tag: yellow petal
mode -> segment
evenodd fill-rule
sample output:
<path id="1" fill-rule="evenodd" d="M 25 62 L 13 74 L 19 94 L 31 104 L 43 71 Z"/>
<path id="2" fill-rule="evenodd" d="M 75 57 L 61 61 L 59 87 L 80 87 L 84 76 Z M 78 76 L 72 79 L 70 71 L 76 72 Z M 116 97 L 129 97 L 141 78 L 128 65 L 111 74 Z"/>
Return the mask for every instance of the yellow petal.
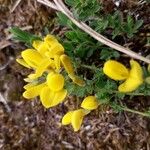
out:
<path id="1" fill-rule="evenodd" d="M 98 101 L 95 96 L 89 96 L 87 97 L 83 100 L 83 101 L 81 105 L 81 107 L 88 110 L 92 110 L 97 109 L 99 104 Z"/>
<path id="2" fill-rule="evenodd" d="M 23 66 L 30 69 L 31 67 L 23 60 L 25 59 L 16 59 L 17 62 Z"/>
<path id="3" fill-rule="evenodd" d="M 60 64 L 60 56 L 59 55 L 55 55 L 54 58 L 55 66 L 57 71 L 59 71 L 61 67 Z"/>
<path id="4" fill-rule="evenodd" d="M 36 67 L 39 66 L 39 65 L 42 61 L 43 59 L 41 55 L 40 56 L 40 52 L 39 54 L 36 50 L 32 49 L 26 49 L 28 50 L 24 50 L 21 54 L 26 63 L 30 66 L 34 68 L 38 68 Z"/>
<path id="5" fill-rule="evenodd" d="M 77 76 L 75 74 L 74 76 L 70 75 L 69 76 L 75 84 L 79 85 L 80 86 L 85 86 L 85 82 Z"/>
<path id="6" fill-rule="evenodd" d="M 48 44 L 42 41 L 36 40 L 35 40 L 32 45 L 42 56 L 45 56 L 45 54 L 48 50 L 49 48 Z"/>
<path id="7" fill-rule="evenodd" d="M 46 71 L 48 66 L 51 65 L 51 61 L 47 59 L 45 59 L 45 61 L 44 59 L 42 63 L 41 61 L 41 63 L 37 68 L 35 74 L 30 74 L 28 77 L 31 79 L 35 79 L 41 76 L 43 76 L 41 75 L 45 72 L 43 71 Z"/>
<path id="8" fill-rule="evenodd" d="M 128 79 L 123 83 L 119 86 L 118 90 L 121 92 L 131 92 L 137 89 L 143 82 L 143 74 L 142 69 L 138 62 L 137 62 L 133 60 L 130 61 L 131 68 Z"/>
<path id="9" fill-rule="evenodd" d="M 44 39 L 44 42 L 48 44 L 50 53 L 49 52 L 50 56 L 59 55 L 63 54 L 64 53 L 64 49 L 62 45 L 59 43 L 55 37 L 51 35 L 47 35 Z"/>
<path id="10" fill-rule="evenodd" d="M 73 112 L 74 111 L 70 111 L 68 112 L 63 116 L 62 121 L 62 125 L 67 125 L 71 123 L 71 120 Z"/>
<path id="11" fill-rule="evenodd" d="M 61 55 L 60 58 L 61 61 L 63 66 L 64 66 L 65 69 L 67 73 L 71 75 L 72 76 L 74 76 L 74 71 L 73 66 L 70 59 L 67 55 Z"/>
<path id="12" fill-rule="evenodd" d="M 51 91 L 48 86 L 44 88 L 43 88 L 40 94 L 40 98 L 42 103 L 45 108 L 49 108 L 57 105 L 63 101 L 67 94 L 67 90 L 62 89 L 61 91 L 55 92 Z"/>
<path id="13" fill-rule="evenodd" d="M 30 89 L 30 88 L 35 86 L 36 85 L 38 84 L 35 82 L 30 83 L 26 84 L 23 88 L 27 90 Z"/>
<path id="14" fill-rule="evenodd" d="M 43 42 L 44 41 L 39 40 L 35 40 L 35 42 L 34 40 L 32 44 L 33 48 L 35 48 L 37 51 L 41 45 Z"/>
<path id="15" fill-rule="evenodd" d="M 103 70 L 106 75 L 112 79 L 117 80 L 123 80 L 128 78 L 129 74 L 129 72 L 127 68 L 122 64 L 118 62 L 113 60 L 111 60 L 107 61 L 104 65 Z"/>
<path id="16" fill-rule="evenodd" d="M 30 99 L 35 97 L 39 95 L 40 95 L 41 90 L 47 85 L 44 83 L 41 84 L 33 86 L 28 89 L 23 93 L 23 97 L 27 98 L 25 99 Z"/>
<path id="17" fill-rule="evenodd" d="M 46 42 L 50 45 L 52 44 L 50 43 L 57 42 L 58 42 L 56 38 L 52 35 L 48 34 L 44 39 L 44 42 Z"/>
<path id="18" fill-rule="evenodd" d="M 72 115 L 71 122 L 71 123 L 73 127 L 75 132 L 79 130 L 81 126 L 83 119 L 85 115 L 84 110 L 82 109 L 77 109 L 79 110 L 75 110 Z"/>
<path id="19" fill-rule="evenodd" d="M 29 78 L 24 78 L 25 83 L 26 82 L 30 82 L 28 83 L 34 82 L 34 80 Z"/>
<path id="20" fill-rule="evenodd" d="M 67 90 L 65 89 L 63 89 L 57 92 L 54 92 L 54 95 L 51 106 L 52 107 L 57 105 L 63 101 L 67 95 Z"/>
<path id="21" fill-rule="evenodd" d="M 51 106 L 54 95 L 54 92 L 51 91 L 48 86 L 47 86 L 43 88 L 40 94 L 40 98 L 42 105 L 46 108 L 52 107 Z"/>
<path id="22" fill-rule="evenodd" d="M 61 74 L 55 73 L 49 73 L 47 77 L 47 81 L 49 88 L 53 91 L 58 91 L 62 89 L 64 85 L 64 78 Z"/>
<path id="23" fill-rule="evenodd" d="M 52 44 L 50 48 L 50 52 L 55 55 L 62 55 L 64 53 L 64 49 L 62 45 L 60 43 L 56 43 L 56 42 Z"/>

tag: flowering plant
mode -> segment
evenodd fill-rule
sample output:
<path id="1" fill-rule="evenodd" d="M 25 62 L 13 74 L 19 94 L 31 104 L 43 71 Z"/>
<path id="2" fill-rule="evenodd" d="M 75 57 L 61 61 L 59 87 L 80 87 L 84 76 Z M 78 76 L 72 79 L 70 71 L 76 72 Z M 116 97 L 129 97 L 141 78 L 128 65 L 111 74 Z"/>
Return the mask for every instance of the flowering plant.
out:
<path id="1" fill-rule="evenodd" d="M 98 12 L 102 7 L 97 7 L 98 5 L 96 0 L 92 1 L 91 5 L 91 1 L 87 1 L 83 6 L 80 1 L 65 2 L 73 8 L 75 15 L 78 11 L 79 14 L 74 18 L 72 13 L 63 5 L 63 2 L 55 0 L 56 5 L 52 4 L 53 8 L 62 12 L 57 14 L 59 19 L 59 23 L 68 27 L 68 29 L 63 37 L 61 37 L 59 41 L 54 35 L 48 34 L 44 37 L 39 37 L 21 30 L 15 27 L 10 30 L 12 33 L 14 38 L 29 45 L 28 48 L 21 52 L 21 57 L 19 56 L 16 60 L 17 62 L 31 71 L 31 73 L 24 79 L 27 83 L 24 87 L 25 90 L 22 96 L 26 99 L 33 99 L 38 96 L 42 105 L 47 109 L 55 106 L 65 101 L 69 95 L 75 96 L 83 101 L 78 109 L 74 110 L 69 110 L 62 118 L 62 125 L 72 125 L 74 131 L 78 131 L 80 128 L 84 119 L 91 111 L 107 105 L 117 111 L 126 111 L 142 115 L 150 118 L 150 111 L 146 110 L 142 112 L 128 108 L 123 100 L 137 96 L 145 96 L 150 95 L 150 67 L 146 68 L 146 65 L 141 65 L 137 59 L 149 63 L 147 58 L 140 56 L 136 53 L 117 44 L 102 36 L 98 32 L 104 32 L 108 28 L 115 30 L 111 34 L 112 39 L 118 36 L 124 36 L 127 38 L 132 38 L 142 24 L 142 20 L 139 20 L 135 28 L 131 16 L 127 16 L 127 23 L 121 22 L 123 27 L 119 26 L 119 27 L 114 26 L 113 21 L 114 19 L 119 24 L 121 20 L 119 20 L 119 13 L 114 13 L 116 14 L 106 16 L 106 18 L 101 18 L 102 22 L 101 26 L 99 28 L 99 20 L 97 20 L 93 23 L 90 18 L 87 18 L 87 14 L 83 12 L 83 9 L 87 9 L 90 17 L 94 15 L 98 18 Z M 120 61 L 121 59 L 120 53 L 113 50 L 113 48 L 132 57 L 130 60 Z M 132 31 L 128 32 L 124 29 L 131 26 L 135 29 Z M 95 31 L 85 24 L 87 21 L 97 32 Z M 80 18 L 83 22 L 76 20 Z M 104 46 L 105 43 L 109 48 Z M 75 23 L 78 26 L 74 26 Z M 91 8 L 87 7 L 92 6 Z"/>

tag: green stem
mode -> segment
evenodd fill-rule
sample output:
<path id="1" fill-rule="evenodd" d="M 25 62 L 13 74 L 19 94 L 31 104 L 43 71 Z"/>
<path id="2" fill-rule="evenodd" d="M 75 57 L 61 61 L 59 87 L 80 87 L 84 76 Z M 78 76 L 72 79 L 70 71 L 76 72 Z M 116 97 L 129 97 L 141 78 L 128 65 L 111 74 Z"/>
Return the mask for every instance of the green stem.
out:
<path id="1" fill-rule="evenodd" d="M 150 114 L 145 112 L 146 113 L 134 110 L 124 107 L 120 108 L 125 111 L 133 113 L 147 117 L 150 117 Z"/>
<path id="2" fill-rule="evenodd" d="M 122 94 L 133 96 L 144 96 L 144 93 L 124 93 Z M 114 93 L 119 93 L 117 94 L 121 93 L 121 92 L 113 90 L 108 90 Z"/>
<path id="3" fill-rule="evenodd" d="M 150 113 L 148 112 L 142 112 L 128 108 L 125 106 L 117 104 L 114 102 L 110 102 L 110 106 L 115 110 L 121 110 L 129 112 L 140 115 L 146 117 L 150 117 Z"/>
<path id="4" fill-rule="evenodd" d="M 94 71 L 99 70 L 97 67 L 93 66 L 85 65 L 86 64 L 82 65 L 84 64 L 79 65 L 84 68 L 89 69 Z"/>

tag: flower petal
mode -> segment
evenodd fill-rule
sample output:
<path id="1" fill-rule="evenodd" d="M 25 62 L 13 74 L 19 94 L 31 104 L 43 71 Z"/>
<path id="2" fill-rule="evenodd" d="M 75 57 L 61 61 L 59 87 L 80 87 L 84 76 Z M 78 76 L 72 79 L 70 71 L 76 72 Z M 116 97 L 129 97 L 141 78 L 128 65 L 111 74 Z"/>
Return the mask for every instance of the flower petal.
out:
<path id="1" fill-rule="evenodd" d="M 60 55 L 64 53 L 64 48 L 63 47 L 54 36 L 50 35 L 48 35 L 44 38 L 44 42 L 47 44 L 48 44 L 49 49 L 49 53 L 47 53 L 47 57 L 48 55 L 51 59 L 52 57 L 53 59 L 54 55 Z"/>
<path id="2" fill-rule="evenodd" d="M 42 63 L 41 61 L 41 63 L 37 68 L 35 74 L 30 74 L 28 77 L 31 79 L 35 79 L 41 76 L 43 76 L 41 75 L 45 72 L 43 71 L 46 71 L 48 66 L 51 65 L 51 61 L 47 59 L 45 59 L 45 61 L 44 59 Z"/>
<path id="3" fill-rule="evenodd" d="M 61 55 L 60 58 L 61 61 L 63 66 L 64 66 L 64 67 L 66 71 L 69 75 L 74 76 L 74 71 L 73 66 L 70 59 L 67 55 Z"/>
<path id="4" fill-rule="evenodd" d="M 65 89 L 63 89 L 57 92 L 54 92 L 54 96 L 52 101 L 51 106 L 52 107 L 57 105 L 63 101 L 67 95 L 67 90 Z"/>
<path id="5" fill-rule="evenodd" d="M 47 86 L 43 88 L 40 94 L 40 98 L 42 105 L 46 108 L 50 108 L 51 106 L 54 95 L 54 92 L 51 91 L 48 86 Z"/>
<path id="6" fill-rule="evenodd" d="M 75 110 L 72 115 L 71 122 L 71 123 L 73 127 L 75 132 L 79 130 L 81 126 L 84 116 L 85 116 L 84 109 L 77 109 L 79 110 Z"/>
<path id="7" fill-rule="evenodd" d="M 62 121 L 62 125 L 67 125 L 71 123 L 71 120 L 73 112 L 74 111 L 70 111 L 68 112 L 63 116 Z"/>
<path id="8" fill-rule="evenodd" d="M 30 69 L 31 67 L 23 60 L 25 59 L 16 59 L 17 62 L 23 66 Z"/>
<path id="9" fill-rule="evenodd" d="M 56 42 L 54 42 L 51 46 L 49 50 L 50 50 L 50 52 L 54 55 L 62 55 L 64 53 L 64 49 L 62 45 L 60 43 Z"/>
<path id="10" fill-rule="evenodd" d="M 47 81 L 49 88 L 53 91 L 58 91 L 62 89 L 64 85 L 64 78 L 61 74 L 55 73 L 49 73 L 47 77 Z"/>
<path id="11" fill-rule="evenodd" d="M 42 103 L 45 108 L 49 108 L 57 105 L 63 101 L 67 94 L 67 90 L 62 89 L 61 91 L 55 92 L 51 91 L 48 86 L 44 88 L 43 88 L 40 94 L 40 99 Z"/>
<path id="12" fill-rule="evenodd" d="M 57 71 L 59 71 L 61 67 L 60 64 L 60 56 L 59 55 L 55 55 L 54 58 L 55 66 Z"/>
<path id="13" fill-rule="evenodd" d="M 123 80 L 128 78 L 129 74 L 129 72 L 127 68 L 122 64 L 118 62 L 113 60 L 111 60 L 107 61 L 104 65 L 103 70 L 106 75 L 112 79 L 117 80 Z"/>
<path id="14" fill-rule="evenodd" d="M 128 79 L 123 83 L 119 86 L 118 90 L 121 92 L 131 92 L 137 89 L 143 82 L 143 74 L 142 69 L 138 62 L 137 62 L 133 60 L 130 61 L 131 68 Z"/>
<path id="15" fill-rule="evenodd" d="M 58 42 L 56 38 L 52 35 L 48 34 L 44 39 L 44 42 L 49 43 L 47 44 L 51 45 L 51 43 L 56 42 Z"/>
<path id="16" fill-rule="evenodd" d="M 34 40 L 32 46 L 43 56 L 45 56 L 46 51 L 47 52 L 49 47 L 47 43 L 44 42 L 39 40 L 35 40 L 35 42 Z"/>
<path id="17" fill-rule="evenodd" d="M 70 74 L 69 76 L 75 84 L 79 85 L 80 86 L 85 86 L 85 82 L 77 76 L 75 75 L 71 76 Z"/>
<path id="18" fill-rule="evenodd" d="M 39 95 L 40 95 L 41 90 L 47 85 L 45 83 L 41 83 L 43 84 L 36 85 L 29 88 L 23 93 L 23 97 L 25 97 L 27 99 L 31 99 Z"/>
<path id="19" fill-rule="evenodd" d="M 99 104 L 95 96 L 90 96 L 86 97 L 83 101 L 81 105 L 81 107 L 88 110 L 92 110 L 97 109 Z"/>
<path id="20" fill-rule="evenodd" d="M 42 61 L 43 59 L 41 55 L 40 56 L 40 52 L 39 54 L 36 50 L 32 49 L 27 49 L 25 50 L 21 53 L 21 54 L 26 63 L 30 66 L 34 68 L 37 68 Z"/>
<path id="21" fill-rule="evenodd" d="M 27 90 L 37 85 L 37 83 L 36 82 L 32 82 L 27 84 L 23 87 L 23 88 Z"/>

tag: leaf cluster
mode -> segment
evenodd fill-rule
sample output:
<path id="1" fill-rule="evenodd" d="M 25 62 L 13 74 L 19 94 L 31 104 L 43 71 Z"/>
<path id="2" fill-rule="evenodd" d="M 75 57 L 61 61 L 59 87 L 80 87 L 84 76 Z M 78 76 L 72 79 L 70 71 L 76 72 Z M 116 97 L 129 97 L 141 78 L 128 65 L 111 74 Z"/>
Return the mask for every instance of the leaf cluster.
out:
<path id="1" fill-rule="evenodd" d="M 143 22 L 143 20 L 137 20 L 134 18 L 129 14 L 125 17 L 123 16 L 122 12 L 118 11 L 115 12 L 111 14 L 103 15 L 95 20 L 94 20 L 90 23 L 91 25 L 95 30 L 96 31 L 100 33 L 104 33 L 104 34 L 108 35 L 108 34 L 112 36 L 112 40 L 113 39 L 118 36 L 128 36 L 126 37 L 131 38 L 133 37 L 135 33 L 137 33 L 139 28 L 142 26 Z"/>
<path id="2" fill-rule="evenodd" d="M 13 39 L 18 41 L 26 43 L 26 44 L 31 46 L 33 41 L 36 40 L 41 40 L 41 38 L 28 32 L 24 31 L 17 27 L 12 27 L 9 31 L 12 33 L 13 37 Z"/>
<path id="3" fill-rule="evenodd" d="M 66 4 L 70 6 L 75 17 L 80 20 L 84 20 L 85 21 L 89 19 L 99 12 L 102 7 L 101 8 L 100 2 L 99 2 L 96 0 L 65 0 Z"/>

